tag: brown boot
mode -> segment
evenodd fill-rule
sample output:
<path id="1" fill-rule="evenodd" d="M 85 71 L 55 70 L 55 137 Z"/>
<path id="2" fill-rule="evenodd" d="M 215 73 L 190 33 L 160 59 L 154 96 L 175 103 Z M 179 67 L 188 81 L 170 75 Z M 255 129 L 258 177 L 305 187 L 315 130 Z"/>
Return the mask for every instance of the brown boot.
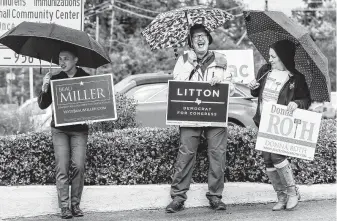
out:
<path id="1" fill-rule="evenodd" d="M 283 179 L 287 187 L 287 191 L 288 199 L 286 206 L 286 210 L 291 210 L 295 208 L 298 204 L 298 200 L 300 199 L 300 195 L 298 191 L 298 189 L 295 185 L 295 182 L 293 176 L 292 170 L 290 165 L 288 164 L 281 168 L 277 168 L 277 172 L 278 172 L 281 178 L 282 181 Z"/>
<path id="2" fill-rule="evenodd" d="M 266 174 L 268 175 L 269 179 L 271 182 L 275 191 L 276 191 L 277 195 L 278 202 L 276 203 L 272 209 L 274 211 L 278 211 L 282 210 L 286 208 L 287 200 L 286 187 L 281 180 L 281 179 L 278 173 L 275 168 L 275 170 L 269 171 L 267 169 Z"/>

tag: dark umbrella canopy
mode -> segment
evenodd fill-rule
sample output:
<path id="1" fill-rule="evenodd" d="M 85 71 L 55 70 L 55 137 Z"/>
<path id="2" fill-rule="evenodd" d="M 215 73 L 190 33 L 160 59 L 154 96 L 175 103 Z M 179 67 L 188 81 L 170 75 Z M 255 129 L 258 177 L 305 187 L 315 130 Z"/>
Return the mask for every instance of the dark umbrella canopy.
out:
<path id="1" fill-rule="evenodd" d="M 284 13 L 275 11 L 248 11 L 244 13 L 248 37 L 266 60 L 267 62 L 269 59 L 269 46 L 278 41 L 286 39 L 296 43 L 295 62 L 295 68 L 304 75 L 310 91 L 312 100 L 320 102 L 330 101 L 331 86 L 328 68 L 328 59 L 323 54 L 314 42 L 307 30 L 299 25 L 291 19 L 287 17 Z"/>
<path id="2" fill-rule="evenodd" d="M 80 66 L 92 68 L 96 68 L 111 62 L 109 57 L 102 46 L 85 32 L 55 24 L 27 22 L 22 22 L 17 26 L 10 30 L 0 37 L 0 43 L 14 50 L 16 53 L 36 58 L 58 64 L 58 60 L 60 49 L 66 47 L 68 45 L 72 45 L 76 47 L 78 57 L 78 61 L 77 65 Z"/>

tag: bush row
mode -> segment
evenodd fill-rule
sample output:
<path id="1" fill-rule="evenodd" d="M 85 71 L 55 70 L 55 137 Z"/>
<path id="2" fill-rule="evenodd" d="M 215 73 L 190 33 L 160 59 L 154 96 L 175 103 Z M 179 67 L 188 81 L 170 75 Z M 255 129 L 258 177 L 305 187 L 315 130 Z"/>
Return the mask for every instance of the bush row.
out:
<path id="1" fill-rule="evenodd" d="M 89 136 L 86 167 L 85 185 L 105 185 L 116 184 L 120 185 L 137 184 L 166 184 L 171 182 L 179 144 L 179 132 L 177 126 L 163 129 L 155 128 L 129 128 L 108 133 L 96 132 Z M 50 133 L 32 133 L 0 137 L 0 185 L 55 184 L 54 170 L 54 157 Z M 255 150 L 256 130 L 250 128 L 230 127 L 229 131 L 227 157 L 227 165 L 225 173 L 226 181 L 235 182 L 268 182 L 261 153 Z M 336 120 L 322 120 L 320 135 L 314 161 L 308 161 L 290 157 L 296 181 L 301 184 L 326 183 L 336 183 Z M 198 149 L 197 161 L 192 181 L 199 183 L 207 182 L 208 161 L 206 144 L 204 139 Z"/>

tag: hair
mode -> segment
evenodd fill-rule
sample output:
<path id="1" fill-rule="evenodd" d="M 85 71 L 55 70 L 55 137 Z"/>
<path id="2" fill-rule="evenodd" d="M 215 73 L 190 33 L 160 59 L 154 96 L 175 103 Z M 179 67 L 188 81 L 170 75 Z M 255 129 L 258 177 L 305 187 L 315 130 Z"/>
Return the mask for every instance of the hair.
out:
<path id="1" fill-rule="evenodd" d="M 78 57 L 78 55 L 77 48 L 75 46 L 67 44 L 68 45 L 63 45 L 60 47 L 60 51 L 59 51 L 60 53 L 66 51 L 71 53 L 74 57 Z"/>
<path id="2" fill-rule="evenodd" d="M 295 69 L 295 65 L 294 56 L 295 58 L 296 45 L 292 41 L 286 40 L 282 40 L 276 42 L 271 45 L 270 44 L 270 48 L 274 49 L 275 52 L 281 61 L 287 69 L 287 70 L 292 71 Z"/>
<path id="3" fill-rule="evenodd" d="M 208 30 L 206 30 L 205 26 L 201 24 L 194 24 L 190 29 L 189 34 L 187 38 L 189 47 L 192 48 L 193 48 L 193 46 L 191 40 L 192 37 L 196 30 L 201 29 L 202 29 L 202 31 L 206 33 L 208 37 L 209 45 L 213 42 L 213 39 L 211 35 Z"/>

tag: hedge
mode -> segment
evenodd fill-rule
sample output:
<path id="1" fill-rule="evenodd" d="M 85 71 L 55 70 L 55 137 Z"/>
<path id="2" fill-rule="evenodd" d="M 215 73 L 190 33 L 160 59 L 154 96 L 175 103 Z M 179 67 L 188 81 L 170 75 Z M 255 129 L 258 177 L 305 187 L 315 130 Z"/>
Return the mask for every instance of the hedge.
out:
<path id="1" fill-rule="evenodd" d="M 171 183 L 171 178 L 174 171 L 174 165 L 178 149 L 179 139 L 179 133 L 176 127 L 162 129 L 156 128 L 138 128 L 118 130 L 109 133 L 97 132 L 89 136 L 88 145 L 85 181 L 85 185 L 105 185 L 116 184 L 120 185 L 135 184 L 166 184 Z M 54 172 L 54 158 L 50 133 L 30 133 L 4 137 L 0 137 L 0 185 L 55 184 Z M 261 152 L 254 149 L 257 131 L 249 128 L 230 127 L 229 132 L 227 158 L 227 167 L 225 173 L 226 181 L 235 182 L 268 182 L 266 175 Z M 308 161 L 295 158 L 290 158 L 294 172 L 296 182 L 300 184 L 336 183 L 336 120 L 322 120 L 319 139 L 314 160 Z M 193 177 L 193 182 L 202 183 L 207 182 L 207 172 L 208 168 L 207 149 L 204 141 L 198 148 L 197 162 Z"/>

